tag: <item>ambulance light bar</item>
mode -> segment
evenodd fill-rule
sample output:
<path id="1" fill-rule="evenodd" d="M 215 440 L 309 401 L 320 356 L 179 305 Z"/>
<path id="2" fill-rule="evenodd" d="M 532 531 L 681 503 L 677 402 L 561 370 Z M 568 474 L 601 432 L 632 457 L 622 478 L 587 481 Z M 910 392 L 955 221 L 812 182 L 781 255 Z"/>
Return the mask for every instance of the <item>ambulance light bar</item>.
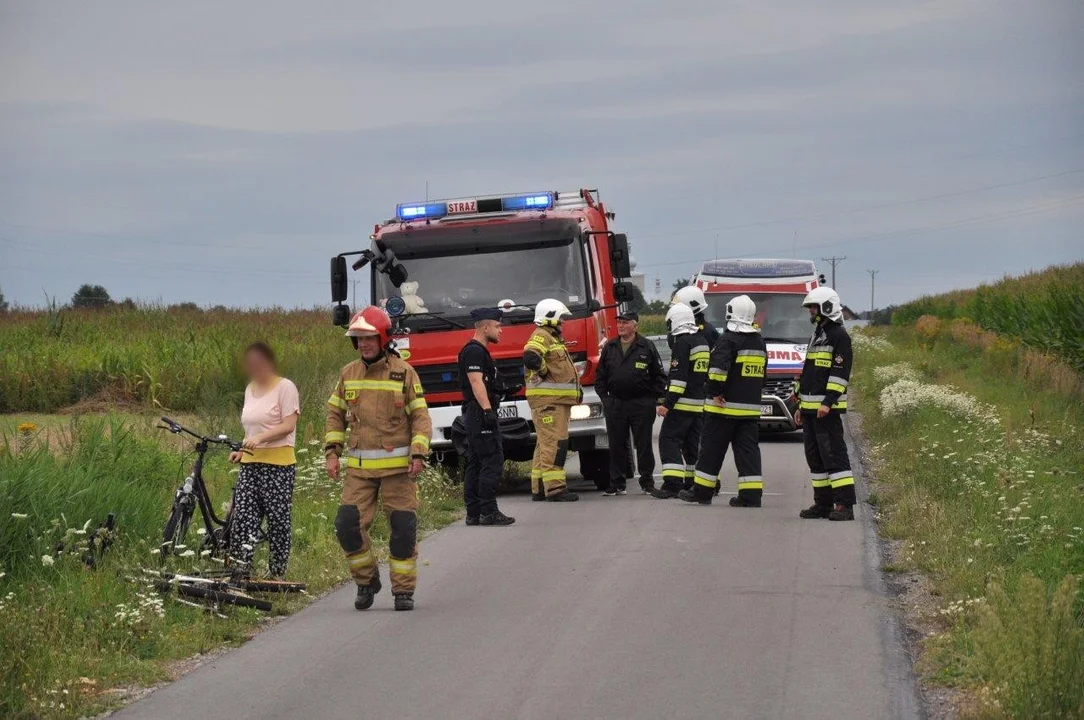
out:
<path id="1" fill-rule="evenodd" d="M 396 217 L 402 222 L 426 219 L 434 219 L 452 215 L 460 215 L 537 210 L 548 210 L 553 207 L 555 199 L 553 193 L 535 193 L 533 194 L 485 198 L 469 198 L 432 202 L 401 204 L 397 206 Z"/>
<path id="2" fill-rule="evenodd" d="M 815 266 L 813 261 L 784 259 L 735 259 L 709 261 L 704 264 L 701 271 L 702 275 L 720 277 L 768 278 L 799 277 L 815 275 Z"/>

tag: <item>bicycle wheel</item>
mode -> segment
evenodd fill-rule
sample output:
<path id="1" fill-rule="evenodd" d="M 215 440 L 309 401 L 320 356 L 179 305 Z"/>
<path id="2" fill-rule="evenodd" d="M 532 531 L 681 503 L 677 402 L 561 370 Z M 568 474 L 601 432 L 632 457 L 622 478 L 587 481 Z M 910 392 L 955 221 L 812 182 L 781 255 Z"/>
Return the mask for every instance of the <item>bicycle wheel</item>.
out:
<path id="1" fill-rule="evenodd" d="M 268 601 L 257 599 L 239 592 L 219 589 L 213 587 L 190 584 L 181 582 L 176 585 L 178 594 L 184 596 L 198 598 L 212 602 L 229 604 L 242 607 L 252 608 L 263 611 L 272 611 L 272 604 Z"/>
<path id="2" fill-rule="evenodd" d="M 289 593 L 303 592 L 308 586 L 304 583 L 280 580 L 262 579 L 248 579 L 238 581 L 235 583 L 243 589 L 256 592 Z"/>
<path id="3" fill-rule="evenodd" d="M 194 507 L 189 498 L 188 502 L 183 498 L 179 498 L 174 504 L 167 522 L 163 531 L 163 542 L 160 548 L 162 561 L 171 553 L 175 554 L 178 545 L 183 545 L 185 537 L 189 528 L 194 509 Z"/>

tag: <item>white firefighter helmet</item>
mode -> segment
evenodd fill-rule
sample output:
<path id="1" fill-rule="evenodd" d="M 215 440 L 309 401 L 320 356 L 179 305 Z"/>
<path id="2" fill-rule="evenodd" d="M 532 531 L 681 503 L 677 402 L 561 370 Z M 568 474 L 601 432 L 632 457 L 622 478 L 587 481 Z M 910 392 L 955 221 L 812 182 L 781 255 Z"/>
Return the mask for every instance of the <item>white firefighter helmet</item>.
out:
<path id="1" fill-rule="evenodd" d="M 551 298 L 541 300 L 536 306 L 535 310 L 534 323 L 539 326 L 556 326 L 560 324 L 564 318 L 571 315 L 570 311 L 561 301 Z"/>
<path id="2" fill-rule="evenodd" d="M 675 335 L 695 333 L 698 329 L 694 313 L 691 307 L 683 303 L 677 303 L 670 306 L 665 318 L 670 334 Z"/>
<path id="3" fill-rule="evenodd" d="M 704 291 L 695 285 L 688 285 L 677 290 L 671 301 L 672 304 L 682 303 L 690 307 L 693 311 L 694 315 L 704 313 L 707 308 L 707 303 Z"/>
<path id="4" fill-rule="evenodd" d="M 757 332 L 754 322 L 756 307 L 754 302 L 748 295 L 740 295 L 731 299 L 726 306 L 726 328 L 732 332 L 747 333 Z"/>
<path id="5" fill-rule="evenodd" d="M 803 300 L 803 306 L 817 306 L 818 314 L 834 322 L 840 323 L 843 319 L 842 304 L 838 295 L 835 290 L 827 286 L 820 286 L 809 292 Z"/>

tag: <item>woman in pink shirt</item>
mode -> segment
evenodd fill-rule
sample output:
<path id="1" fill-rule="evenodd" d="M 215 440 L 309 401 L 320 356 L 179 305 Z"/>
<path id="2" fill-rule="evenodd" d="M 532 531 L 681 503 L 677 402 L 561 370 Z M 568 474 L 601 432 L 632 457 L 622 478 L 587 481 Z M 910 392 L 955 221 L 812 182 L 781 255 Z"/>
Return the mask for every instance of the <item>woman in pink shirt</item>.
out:
<path id="1" fill-rule="evenodd" d="M 270 550 L 269 577 L 280 578 L 285 575 L 291 549 L 292 529 L 292 499 L 295 481 L 296 458 L 294 450 L 296 425 L 300 414 L 299 397 L 296 386 L 289 380 L 278 376 L 274 352 L 266 343 L 256 342 L 246 348 L 243 358 L 244 369 L 250 380 L 246 390 L 241 420 L 245 431 L 244 447 L 248 453 L 232 453 L 230 460 L 241 464 L 233 500 L 233 517 L 230 535 L 230 557 L 242 573 L 249 571 L 261 522 L 266 517 Z"/>

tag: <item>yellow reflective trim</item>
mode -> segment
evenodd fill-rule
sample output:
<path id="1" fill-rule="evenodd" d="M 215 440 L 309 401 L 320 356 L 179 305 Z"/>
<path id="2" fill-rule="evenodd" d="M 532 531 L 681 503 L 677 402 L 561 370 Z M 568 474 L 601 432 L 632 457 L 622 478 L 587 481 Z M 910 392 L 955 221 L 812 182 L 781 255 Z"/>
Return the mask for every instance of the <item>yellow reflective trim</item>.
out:
<path id="1" fill-rule="evenodd" d="M 705 487 L 714 489 L 718 483 L 716 481 L 696 476 L 694 479 L 694 483 Z"/>
<path id="2" fill-rule="evenodd" d="M 687 404 L 679 400 L 674 404 L 673 410 L 678 410 L 678 411 L 699 413 L 704 411 L 704 406 L 697 404 Z"/>
<path id="3" fill-rule="evenodd" d="M 325 438 L 325 444 L 345 444 L 345 432 L 339 431 L 331 431 L 326 433 Z"/>
<path id="4" fill-rule="evenodd" d="M 723 374 L 717 373 L 709 373 L 708 378 L 712 381 L 722 382 L 726 382 L 728 375 L 724 373 Z"/>
<path id="5" fill-rule="evenodd" d="M 413 436 L 411 440 L 411 445 L 421 445 L 428 449 L 430 445 L 430 438 L 425 435 L 419 434 Z"/>
<path id="6" fill-rule="evenodd" d="M 389 380 L 371 380 L 366 379 L 362 380 L 348 380 L 344 381 L 344 387 L 348 390 L 374 390 L 397 391 L 402 391 L 403 387 L 401 382 Z"/>
<path id="7" fill-rule="evenodd" d="M 798 404 L 801 410 L 816 410 L 823 404 L 819 401 L 802 401 Z"/>
<path id="8" fill-rule="evenodd" d="M 747 365 L 766 365 L 767 361 L 766 357 L 752 356 L 748 356 L 744 357 L 738 357 L 737 362 Z"/>
<path id="9" fill-rule="evenodd" d="M 578 389 L 556 389 L 548 388 L 535 389 L 529 388 L 525 391 L 527 396 L 542 396 L 565 397 L 578 397 L 579 393 Z"/>
<path id="10" fill-rule="evenodd" d="M 710 352 L 697 352 L 689 354 L 690 360 L 706 359 L 710 358 Z"/>
<path id="11" fill-rule="evenodd" d="M 346 410 L 347 406 L 346 402 L 336 394 L 332 394 L 327 403 L 332 406 L 342 410 Z"/>
<path id="12" fill-rule="evenodd" d="M 415 410 L 428 407 L 425 398 L 418 398 L 408 403 L 405 407 L 406 413 L 409 414 L 415 411 Z"/>
<path id="13" fill-rule="evenodd" d="M 417 575 L 416 563 L 415 559 L 401 560 L 389 558 L 388 562 L 390 571 L 393 574 L 412 576 Z"/>
<path id="14" fill-rule="evenodd" d="M 738 490 L 763 490 L 763 481 L 751 481 L 749 482 L 738 482 Z"/>
<path id="15" fill-rule="evenodd" d="M 666 392 L 668 392 L 680 395 L 685 393 L 685 387 L 672 384 L 670 384 Z"/>
<path id="16" fill-rule="evenodd" d="M 854 481 L 853 476 L 848 477 L 840 478 L 833 480 L 827 481 L 832 488 L 837 488 L 854 485 Z"/>
<path id="17" fill-rule="evenodd" d="M 809 352 L 806 356 L 807 360 L 825 359 L 832 360 L 832 352 Z"/>
<path id="18" fill-rule="evenodd" d="M 710 413 L 734 417 L 759 417 L 761 414 L 760 410 L 756 410 L 736 409 L 728 407 L 721 407 L 714 405 L 705 405 L 705 411 Z"/>
<path id="19" fill-rule="evenodd" d="M 816 488 L 831 487 L 831 481 L 827 479 L 819 480 L 815 479 L 811 481 L 812 487 Z"/>
<path id="20" fill-rule="evenodd" d="M 369 549 L 362 552 L 353 554 L 347 554 L 346 559 L 347 557 L 348 566 L 352 569 L 367 567 L 370 567 L 374 565 L 374 559 Z"/>
<path id="21" fill-rule="evenodd" d="M 846 392 L 846 388 L 842 385 L 833 382 L 829 382 L 826 387 L 827 391 L 833 391 L 837 392 L 842 393 Z"/>
<path id="22" fill-rule="evenodd" d="M 685 471 L 683 470 L 664 469 L 662 472 L 662 477 L 672 477 L 685 478 Z"/>
<path id="23" fill-rule="evenodd" d="M 409 467 L 410 458 L 406 455 L 401 457 L 383 458 L 376 459 L 372 458 L 361 458 L 347 457 L 347 468 L 368 470 L 371 469 L 384 469 L 405 468 Z"/>

